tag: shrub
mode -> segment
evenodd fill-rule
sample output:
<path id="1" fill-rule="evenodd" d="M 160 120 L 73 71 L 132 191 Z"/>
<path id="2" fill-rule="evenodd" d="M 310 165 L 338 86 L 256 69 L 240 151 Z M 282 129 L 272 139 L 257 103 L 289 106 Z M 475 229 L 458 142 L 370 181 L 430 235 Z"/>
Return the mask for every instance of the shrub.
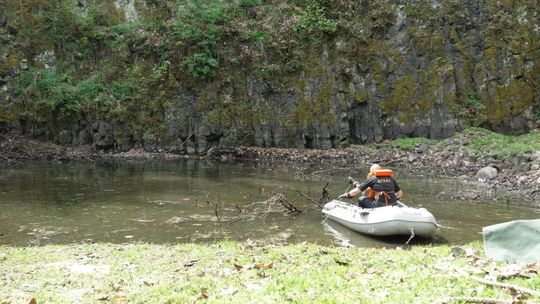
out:
<path id="1" fill-rule="evenodd" d="M 261 4 L 261 1 L 259 0 L 240 0 L 239 3 L 240 6 L 243 7 L 250 7 L 257 6 Z"/>
<path id="2" fill-rule="evenodd" d="M 298 32 L 302 32 L 307 31 L 310 36 L 315 39 L 320 39 L 323 33 L 332 34 L 337 30 L 337 21 L 328 18 L 325 7 L 326 1 L 324 0 L 309 0 L 306 9 L 298 8 L 298 21 L 294 28 Z"/>
<path id="3" fill-rule="evenodd" d="M 219 63 L 219 61 L 216 50 L 218 43 L 224 35 L 223 25 L 227 23 L 224 2 L 220 0 L 211 0 L 207 1 L 199 0 L 190 0 L 178 6 L 178 18 L 174 25 L 174 29 L 181 40 L 186 50 L 187 55 L 181 62 L 181 67 L 186 70 L 195 78 L 209 78 L 215 76 L 215 71 Z"/>
<path id="4" fill-rule="evenodd" d="M 72 80 L 68 75 L 60 74 L 44 69 L 32 68 L 21 76 L 17 93 L 20 100 L 27 115 L 32 117 L 36 120 L 47 114 L 43 112 L 51 111 L 58 114 L 59 118 L 66 118 L 78 112 L 80 107 L 77 101 L 75 89 L 72 84 Z"/>

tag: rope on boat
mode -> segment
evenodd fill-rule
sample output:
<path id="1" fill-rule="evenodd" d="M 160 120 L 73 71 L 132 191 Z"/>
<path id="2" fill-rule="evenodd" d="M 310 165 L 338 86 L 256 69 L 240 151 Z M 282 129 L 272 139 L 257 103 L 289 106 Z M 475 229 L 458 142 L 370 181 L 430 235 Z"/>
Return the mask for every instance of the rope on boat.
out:
<path id="1" fill-rule="evenodd" d="M 397 202 L 396 200 L 397 204 L 403 207 L 409 207 L 400 201 L 398 199 Z"/>
<path id="2" fill-rule="evenodd" d="M 326 215 L 322 222 L 320 223 L 325 223 L 329 216 L 330 215 Z"/>
<path id="3" fill-rule="evenodd" d="M 408 245 L 410 241 L 414 238 L 415 234 L 414 232 L 414 228 L 409 228 L 409 230 L 411 233 L 411 234 L 409 238 L 406 242 L 405 245 Z"/>

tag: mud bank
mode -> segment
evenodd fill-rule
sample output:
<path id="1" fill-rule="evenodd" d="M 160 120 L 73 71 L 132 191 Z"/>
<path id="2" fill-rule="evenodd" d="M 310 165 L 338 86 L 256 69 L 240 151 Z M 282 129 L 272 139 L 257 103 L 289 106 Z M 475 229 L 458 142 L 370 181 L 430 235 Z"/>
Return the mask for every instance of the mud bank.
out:
<path id="1" fill-rule="evenodd" d="M 437 144 L 422 143 L 416 145 L 413 150 L 406 150 L 388 143 L 348 147 L 344 149 L 305 149 L 242 147 L 222 149 L 213 147 L 203 155 L 181 155 L 161 151 L 149 152 L 142 149 L 119 153 L 110 153 L 98 152 L 89 147 L 66 147 L 43 141 L 19 137 L 11 137 L 1 136 L 0 141 L 0 161 L 4 164 L 10 164 L 43 161 L 61 162 L 84 161 L 96 162 L 101 161 L 128 161 L 132 160 L 143 161 L 152 160 L 171 161 L 188 158 L 227 161 L 251 161 L 263 163 L 283 163 L 292 164 L 300 171 L 308 173 L 320 170 L 329 170 L 343 168 L 364 169 L 372 163 L 378 163 L 384 166 L 409 170 L 414 173 L 425 175 L 454 177 L 465 184 L 482 183 L 485 190 L 480 191 L 473 187 L 466 187 L 459 193 L 440 193 L 442 197 L 446 196 L 466 200 L 504 200 L 513 195 L 519 196 L 524 205 L 540 208 L 540 152 L 522 154 L 515 157 L 499 157 L 494 154 L 481 157 L 470 154 L 466 148 L 468 144 L 466 140 L 449 139 Z M 480 174 L 480 170 L 488 166 L 494 173 L 488 176 Z"/>

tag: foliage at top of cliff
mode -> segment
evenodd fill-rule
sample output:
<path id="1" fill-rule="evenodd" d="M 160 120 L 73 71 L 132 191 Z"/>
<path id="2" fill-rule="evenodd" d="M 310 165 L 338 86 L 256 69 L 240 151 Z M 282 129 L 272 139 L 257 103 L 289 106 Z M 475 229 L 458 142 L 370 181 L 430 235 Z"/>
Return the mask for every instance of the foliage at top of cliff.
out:
<path id="1" fill-rule="evenodd" d="M 37 0 L 24 1 L 6 0 L 5 21 L 9 30 L 15 35 L 28 58 L 53 49 L 56 55 L 67 64 L 86 60 L 93 70 L 99 70 L 98 62 L 92 62 L 92 57 L 102 58 L 121 55 L 115 54 L 114 50 L 126 48 L 144 56 L 152 56 L 157 62 L 168 60 L 174 63 L 176 77 L 189 76 L 200 79 L 216 76 L 219 69 L 225 66 L 239 66 L 243 63 L 257 61 L 267 63 L 278 58 L 299 40 L 312 40 L 316 43 L 336 32 L 339 24 L 334 1 L 321 0 L 273 1 L 247 0 L 234 1 L 214 0 L 158 1 L 133 1 L 141 16 L 138 22 L 127 21 L 119 3 L 98 0 L 88 1 L 57 0 L 53 1 Z M 246 46 L 237 50 L 238 45 Z M 272 49 L 264 50 L 268 45 Z"/>
<path id="2" fill-rule="evenodd" d="M 163 110 L 179 83 L 195 85 L 210 80 L 229 78 L 232 70 L 251 69 L 264 76 L 299 68 L 300 55 L 293 51 L 297 44 L 316 45 L 337 31 L 338 24 L 330 9 L 334 3 L 325 0 L 283 1 L 270 2 L 257 0 L 225 1 L 221 0 L 153 1 L 134 1 L 139 16 L 138 21 L 127 21 L 120 3 L 107 1 L 37 0 L 24 1 L 6 0 L 5 15 L 1 20 L 6 26 L 7 34 L 2 36 L 12 39 L 11 47 L 4 50 L 9 63 L 0 65 L 2 74 L 15 74 L 18 69 L 23 69 L 16 92 L 19 103 L 3 116 L 13 120 L 30 116 L 30 121 L 45 121 L 50 119 L 38 113 L 50 113 L 50 117 L 59 114 L 65 119 L 81 113 L 90 117 L 129 121 L 136 127 L 159 127 L 163 118 Z M 143 114 L 132 117 L 135 110 Z M 294 56 L 297 62 L 290 63 Z"/>

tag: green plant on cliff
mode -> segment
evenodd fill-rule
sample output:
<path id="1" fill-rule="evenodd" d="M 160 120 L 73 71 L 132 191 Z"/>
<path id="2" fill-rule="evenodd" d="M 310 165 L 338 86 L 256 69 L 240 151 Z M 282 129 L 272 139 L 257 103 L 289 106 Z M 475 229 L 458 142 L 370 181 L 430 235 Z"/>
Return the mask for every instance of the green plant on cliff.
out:
<path id="1" fill-rule="evenodd" d="M 217 51 L 218 44 L 224 35 L 224 26 L 228 23 L 224 5 L 226 4 L 221 0 L 212 0 L 208 1 L 198 0 L 189 0 L 178 6 L 178 17 L 174 24 L 174 29 L 186 51 L 188 55 L 181 62 L 181 67 L 189 72 L 193 77 L 203 79 L 209 78 L 215 76 L 215 71 L 219 63 Z"/>
<path id="2" fill-rule="evenodd" d="M 107 83 L 106 79 L 100 74 L 96 74 L 79 82 L 76 88 L 76 91 L 80 106 L 81 111 L 91 120 L 106 119 L 110 121 L 118 119 L 123 111 L 123 105 L 130 95 L 130 92 L 134 89 L 130 82 L 120 82 L 114 81 L 111 83 Z"/>
<path id="3" fill-rule="evenodd" d="M 332 1 L 322 0 L 306 0 L 307 4 L 306 8 L 298 7 L 297 10 L 298 21 L 293 28 L 298 32 L 302 32 L 302 36 L 307 36 L 315 42 L 319 44 L 323 34 L 332 34 L 336 32 L 338 23 L 328 16 L 329 7 Z"/>
<path id="4" fill-rule="evenodd" d="M 467 106 L 471 107 L 478 108 L 482 107 L 482 104 L 480 100 L 479 100 L 474 92 L 470 92 L 468 96 L 467 102 Z"/>
<path id="5" fill-rule="evenodd" d="M 60 118 L 66 118 L 78 112 L 80 107 L 77 101 L 75 90 L 72 84 L 72 80 L 68 75 L 60 74 L 44 69 L 32 68 L 21 76 L 17 95 L 20 99 L 20 104 L 25 115 L 35 122 L 48 115 L 55 114 Z"/>
<path id="6" fill-rule="evenodd" d="M 485 112 L 486 108 L 482 103 L 480 99 L 478 99 L 475 93 L 471 92 L 468 97 L 466 105 L 469 113 L 469 118 L 473 126 L 479 126 L 483 124 L 486 120 L 486 114 Z"/>
<path id="7" fill-rule="evenodd" d="M 539 127 L 540 125 L 540 112 L 536 112 L 533 116 L 533 120 Z"/>
<path id="8" fill-rule="evenodd" d="M 454 114 L 459 118 L 464 119 L 470 126 L 474 127 L 478 127 L 482 125 L 486 120 L 486 108 L 481 101 L 477 96 L 475 92 L 469 92 L 467 99 L 463 103 L 454 105 L 451 109 Z"/>
<path id="9" fill-rule="evenodd" d="M 239 3 L 240 6 L 243 7 L 251 7 L 255 6 L 260 5 L 261 1 L 262 0 L 240 0 Z"/>

